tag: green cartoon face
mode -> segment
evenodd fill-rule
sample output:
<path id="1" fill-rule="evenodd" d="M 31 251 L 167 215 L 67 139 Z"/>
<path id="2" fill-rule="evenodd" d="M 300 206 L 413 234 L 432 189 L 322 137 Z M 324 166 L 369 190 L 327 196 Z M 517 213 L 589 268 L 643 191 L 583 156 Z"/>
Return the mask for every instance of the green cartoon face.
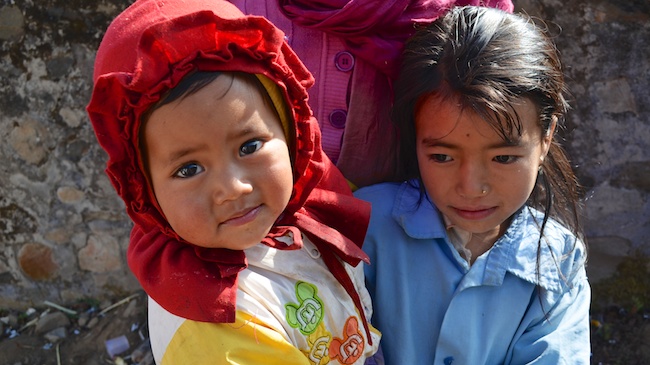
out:
<path id="1" fill-rule="evenodd" d="M 299 303 L 289 303 L 285 305 L 287 321 L 291 327 L 296 328 L 304 335 L 308 335 L 314 332 L 323 319 L 324 313 L 323 303 L 317 295 L 317 289 L 314 285 L 304 282 L 298 282 L 296 285 L 296 296 Z"/>

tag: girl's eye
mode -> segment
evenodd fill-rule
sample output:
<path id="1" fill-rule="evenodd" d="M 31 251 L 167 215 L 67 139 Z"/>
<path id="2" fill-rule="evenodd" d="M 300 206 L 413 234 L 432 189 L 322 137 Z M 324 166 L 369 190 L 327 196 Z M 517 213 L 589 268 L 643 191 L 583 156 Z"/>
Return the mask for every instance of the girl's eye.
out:
<path id="1" fill-rule="evenodd" d="M 431 155 L 430 155 L 429 159 L 435 162 L 448 162 L 452 160 L 450 156 L 449 155 L 441 154 L 433 154 Z"/>
<path id="2" fill-rule="evenodd" d="M 502 164 L 510 164 L 515 162 L 519 159 L 518 158 L 517 156 L 507 155 L 500 155 L 495 157 L 494 156 L 494 161 L 495 161 Z"/>
<path id="3" fill-rule="evenodd" d="M 240 147 L 239 152 L 240 156 L 245 156 L 253 153 L 259 150 L 262 146 L 263 142 L 259 140 L 251 140 L 246 142 Z"/>
<path id="4" fill-rule="evenodd" d="M 174 177 L 183 178 L 187 178 L 192 177 L 204 171 L 203 167 L 195 163 L 190 163 L 185 165 L 180 168 L 175 172 Z"/>

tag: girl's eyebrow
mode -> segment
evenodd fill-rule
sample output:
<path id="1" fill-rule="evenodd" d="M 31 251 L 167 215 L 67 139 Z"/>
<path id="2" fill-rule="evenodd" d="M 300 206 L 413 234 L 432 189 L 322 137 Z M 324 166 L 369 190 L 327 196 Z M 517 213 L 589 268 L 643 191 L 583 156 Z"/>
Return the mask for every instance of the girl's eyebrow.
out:
<path id="1" fill-rule="evenodd" d="M 420 143 L 426 147 L 441 147 L 451 149 L 456 149 L 460 148 L 457 145 L 443 141 L 440 139 L 429 137 L 427 137 L 421 140 L 423 141 Z M 517 147 L 522 145 L 521 138 L 518 138 L 513 140 L 502 140 L 501 142 L 488 145 L 487 148 L 490 149 L 494 149 L 510 147 Z"/>
<path id="2" fill-rule="evenodd" d="M 449 143 L 444 142 L 439 139 L 434 138 L 430 137 L 423 138 L 421 144 L 425 146 L 426 147 L 442 147 L 452 149 L 458 148 L 454 145 Z"/>

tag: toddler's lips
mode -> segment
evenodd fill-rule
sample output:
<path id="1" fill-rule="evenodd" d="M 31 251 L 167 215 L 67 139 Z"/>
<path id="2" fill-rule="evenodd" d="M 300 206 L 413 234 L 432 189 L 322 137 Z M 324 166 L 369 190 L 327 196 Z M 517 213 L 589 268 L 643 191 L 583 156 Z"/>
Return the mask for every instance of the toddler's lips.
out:
<path id="1" fill-rule="evenodd" d="M 221 224 L 230 225 L 242 225 L 248 223 L 252 221 L 256 218 L 259 213 L 261 209 L 261 205 L 252 208 L 248 208 L 236 213 L 230 218 L 222 222 Z"/>

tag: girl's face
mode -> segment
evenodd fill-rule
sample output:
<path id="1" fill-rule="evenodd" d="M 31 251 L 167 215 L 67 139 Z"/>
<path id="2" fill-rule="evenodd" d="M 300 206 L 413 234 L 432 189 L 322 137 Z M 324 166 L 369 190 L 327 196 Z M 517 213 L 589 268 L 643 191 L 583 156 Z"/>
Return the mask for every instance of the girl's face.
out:
<path id="1" fill-rule="evenodd" d="M 442 101 L 435 97 L 428 97 L 422 104 L 416 115 L 416 147 L 419 168 L 424 186 L 435 205 L 455 226 L 494 241 L 506 230 L 510 216 L 525 204 L 532 191 L 538 174 L 538 170 L 550 147 L 554 126 L 546 136 L 542 134 L 535 105 L 529 99 L 522 99 L 515 109 L 523 128 L 520 137 L 513 136 L 515 144 L 508 144 L 478 115 L 468 108 L 463 111 L 454 98 Z"/>
<path id="2" fill-rule="evenodd" d="M 272 106 L 265 103 L 259 90 L 244 78 L 221 75 L 197 92 L 154 110 L 144 127 L 143 135 L 148 169 L 155 196 L 168 222 L 178 235 L 189 242 L 202 247 L 242 250 L 257 244 L 264 238 L 289 201 L 293 187 L 292 167 L 288 148 L 280 121 Z"/>

